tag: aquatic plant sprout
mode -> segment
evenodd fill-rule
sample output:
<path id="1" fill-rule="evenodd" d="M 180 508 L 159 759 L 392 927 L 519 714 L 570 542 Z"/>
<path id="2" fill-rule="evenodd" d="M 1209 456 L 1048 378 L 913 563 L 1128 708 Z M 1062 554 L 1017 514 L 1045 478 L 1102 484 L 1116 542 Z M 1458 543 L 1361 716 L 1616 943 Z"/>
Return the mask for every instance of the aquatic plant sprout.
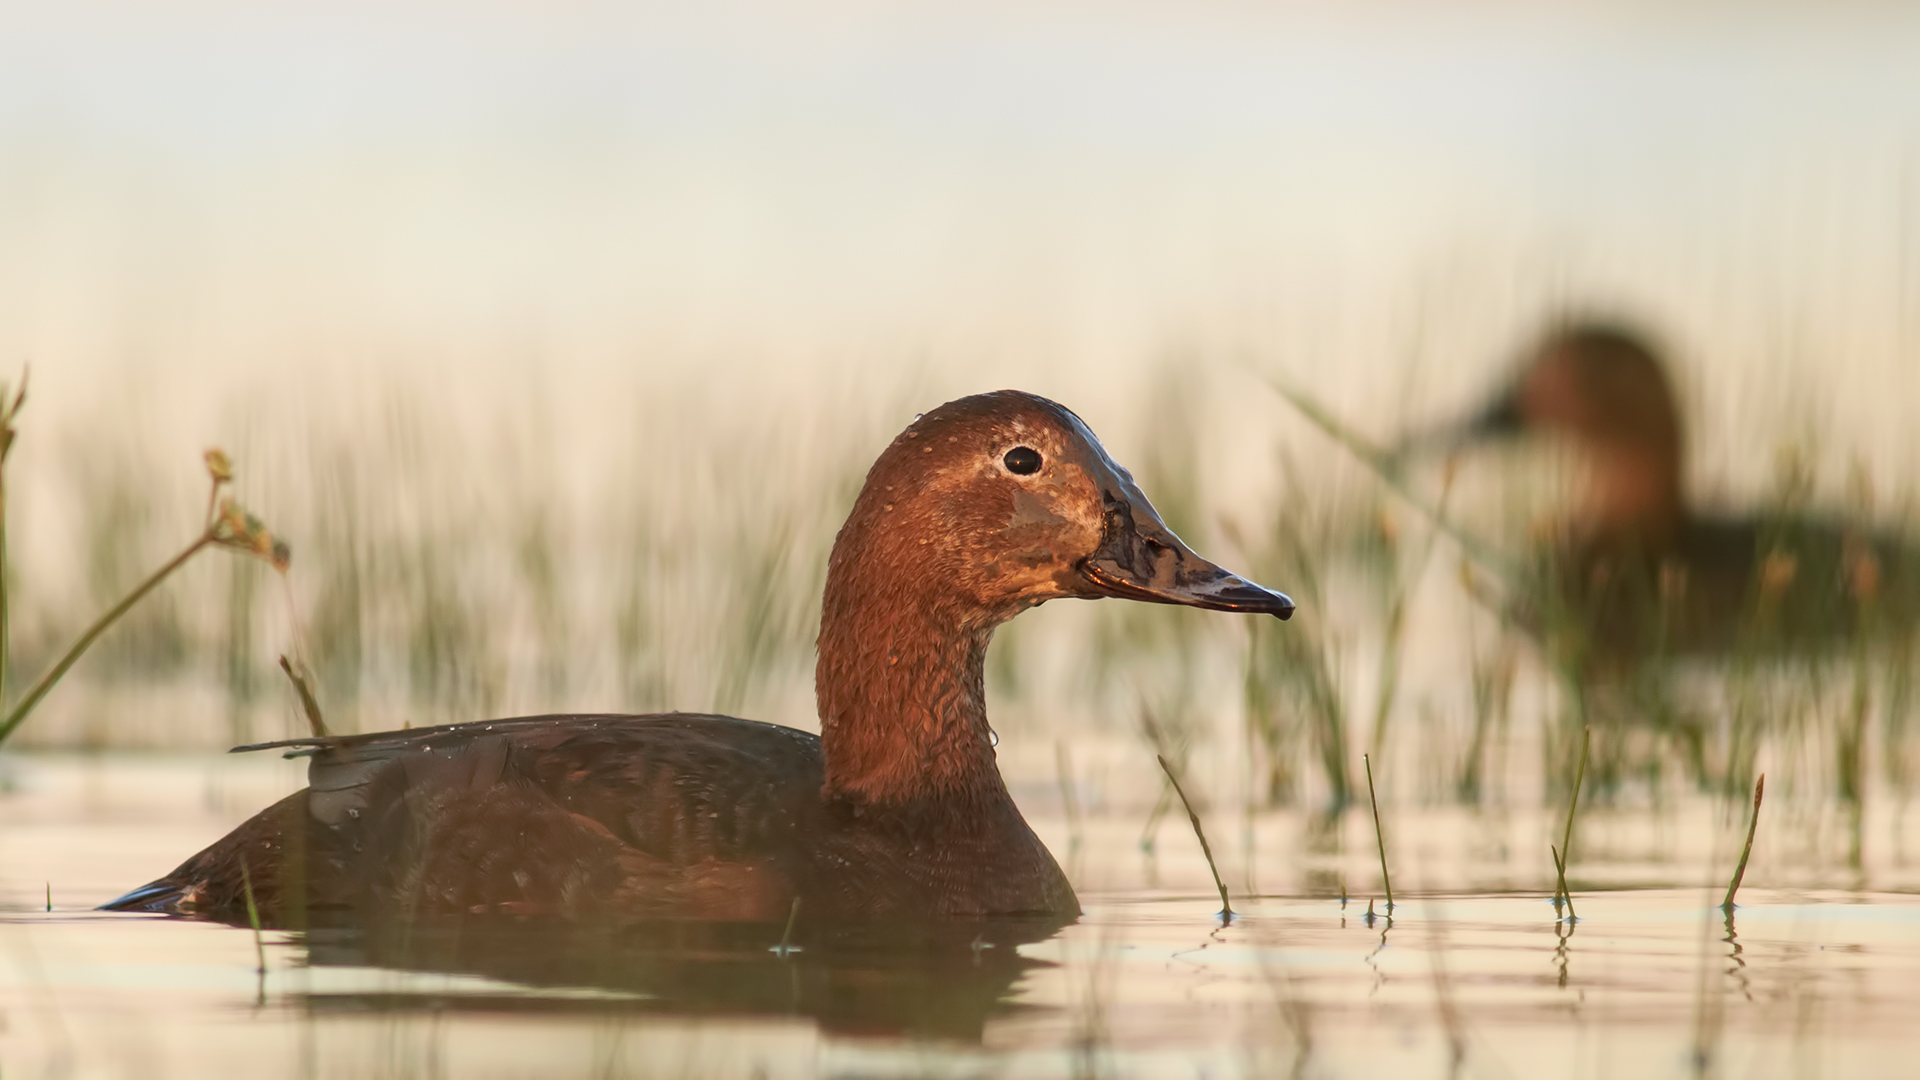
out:
<path id="1" fill-rule="evenodd" d="M 0 721 L 0 743 L 4 743 L 85 652 L 107 630 L 151 592 L 203 550 L 218 547 L 262 559 L 284 575 L 291 562 L 290 546 L 271 532 L 262 521 L 222 491 L 233 481 L 233 465 L 222 449 L 208 449 L 203 456 L 210 483 L 201 534 L 91 623 L 53 664 L 26 691 Z M 4 531 L 4 473 L 6 456 L 15 438 L 14 424 L 25 398 L 25 379 L 10 402 L 6 402 L 5 387 L 0 384 L 0 583 L 6 578 Z M 0 691 L 4 690 L 8 663 L 6 622 L 8 614 L 4 584 L 0 584 Z"/>

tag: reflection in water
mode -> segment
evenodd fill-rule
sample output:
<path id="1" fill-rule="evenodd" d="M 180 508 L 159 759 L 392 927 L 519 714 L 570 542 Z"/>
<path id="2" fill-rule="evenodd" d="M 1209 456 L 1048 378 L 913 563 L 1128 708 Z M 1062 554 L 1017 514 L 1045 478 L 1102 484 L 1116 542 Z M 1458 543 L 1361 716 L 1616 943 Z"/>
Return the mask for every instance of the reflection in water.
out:
<path id="1" fill-rule="evenodd" d="M 1738 939 L 1735 927 L 1735 916 L 1733 907 L 1725 907 L 1724 912 L 1724 923 L 1726 934 L 1721 940 L 1730 946 L 1728 957 L 1731 963 L 1726 972 L 1737 982 L 1745 1000 L 1751 1002 L 1753 998 L 1750 979 L 1747 970 L 1747 962 L 1743 955 L 1744 950 Z"/>
<path id="2" fill-rule="evenodd" d="M 1380 931 L 1378 943 L 1363 959 L 1374 974 L 1374 981 L 1369 993 L 1370 997 L 1377 993 L 1387 980 L 1386 973 L 1379 961 L 1380 955 L 1386 950 L 1388 935 L 1392 928 L 1393 920 L 1391 914 L 1379 917 Z M 1370 929 L 1374 927 L 1377 919 L 1371 901 L 1364 917 L 1365 924 Z"/>
<path id="3" fill-rule="evenodd" d="M 1576 920 L 1556 920 L 1554 925 L 1557 942 L 1554 955 L 1558 972 L 1557 987 L 1564 990 L 1567 986 L 1569 977 L 1570 941 L 1576 929 Z"/>
<path id="4" fill-rule="evenodd" d="M 295 996 L 307 1010 L 438 1011 L 450 1008 L 531 1013 L 571 1012 L 804 1017 L 832 1032 L 927 1037 L 977 1042 L 988 1019 L 1014 1010 L 1006 996 L 1017 978 L 1047 962 L 1021 957 L 1016 946 L 1049 937 L 1051 926 L 1014 920 L 794 933 L 792 946 L 782 948 L 783 925 L 664 922 L 607 927 L 499 916 L 473 916 L 388 925 L 346 925 L 310 929 L 295 936 L 312 968 L 379 968 L 485 977 L 530 988 L 601 991 L 587 996 L 526 993 L 504 988 L 497 995 L 448 994 L 430 990 L 310 991 Z"/>
<path id="5" fill-rule="evenodd" d="M 16 786 L 0 803 L 0 1069 L 7 1075 L 233 1075 L 324 1078 L 430 1075 L 636 1076 L 666 1075 L 783 1078 L 921 1075 L 1315 1077 L 1560 1074 L 1575 1060 L 1592 1076 L 1684 1075 L 1692 1054 L 1715 1076 L 1790 1076 L 1794 1053 L 1819 1055 L 1829 1076 L 1901 1075 L 1881 1066 L 1920 1006 L 1920 911 L 1883 824 L 1868 852 L 1880 892 L 1784 891 L 1763 882 L 1806 866 L 1818 833 L 1786 813 L 1765 820 L 1735 926 L 1696 886 L 1659 888 L 1711 859 L 1716 807 L 1707 800 L 1681 807 L 1692 832 L 1599 803 L 1586 820 L 1580 920 L 1540 933 L 1554 879 L 1541 838 L 1559 832 L 1554 813 L 1513 814 L 1513 829 L 1458 853 L 1444 845 L 1473 835 L 1448 807 L 1400 814 L 1395 837 L 1409 856 L 1410 891 L 1366 921 L 1377 857 L 1364 807 L 1347 814 L 1353 838 L 1338 858 L 1301 851 L 1309 814 L 1255 819 L 1256 851 L 1284 887 L 1235 895 L 1235 923 L 1218 925 L 1219 902 L 1196 842 L 1165 833 L 1158 890 L 1138 878 L 1138 813 L 1090 812 L 1082 801 L 1086 916 L 1056 933 L 1019 924 L 948 925 L 943 932 L 826 933 L 801 910 L 787 956 L 776 952 L 786 924 L 573 926 L 497 916 L 381 927 L 340 926 L 265 933 L 265 977 L 250 928 L 85 911 L 125 882 L 129 869 L 228 825 L 205 810 L 203 772 L 143 762 L 15 761 Z M 1036 829 L 1064 848 L 1065 819 L 1036 814 Z M 1337 886 L 1311 896 L 1300 891 L 1310 869 Z M 1077 795 L 1093 789 L 1085 759 L 1075 752 Z M 1581 978 L 1571 975 L 1572 938 L 1581 932 Z M 239 814 L 260 800 L 248 789 L 230 799 Z M 1529 853 L 1518 867 L 1502 860 L 1502 850 Z"/>

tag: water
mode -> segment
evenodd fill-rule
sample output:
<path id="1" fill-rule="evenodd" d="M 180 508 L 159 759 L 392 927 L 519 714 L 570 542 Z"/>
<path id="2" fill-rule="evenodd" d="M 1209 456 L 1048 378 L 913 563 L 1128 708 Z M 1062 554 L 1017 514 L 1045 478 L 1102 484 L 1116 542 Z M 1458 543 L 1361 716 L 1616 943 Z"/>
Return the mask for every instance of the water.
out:
<path id="1" fill-rule="evenodd" d="M 86 909 L 162 871 L 300 777 L 297 765 L 268 758 L 10 757 L 0 853 L 0 1068 L 8 1077 L 224 1075 L 325 1077 L 916 1076 L 1519 1076 L 1897 1076 L 1920 990 L 1920 880 L 1896 843 L 1898 820 L 1875 822 L 1859 871 L 1834 873 L 1798 852 L 1829 824 L 1788 800 L 1766 808 L 1753 868 L 1731 921 L 1717 908 L 1734 838 L 1707 799 L 1658 811 L 1599 808 L 1582 824 L 1573 876 L 1578 922 L 1558 921 L 1535 840 L 1554 830 L 1547 814 L 1405 807 L 1385 811 L 1399 905 L 1386 920 L 1369 819 L 1358 811 L 1331 825 L 1300 813 L 1208 814 L 1237 915 L 1227 922 L 1191 835 L 1170 820 L 1149 856 L 1137 845 L 1145 809 L 1129 805 L 1067 819 L 1038 783 L 1022 788 L 1034 824 L 1081 884 L 1086 916 L 1054 936 L 1022 945 L 966 930 L 947 943 L 824 939 L 802 926 L 784 952 L 778 925 L 723 936 L 684 928 L 616 935 L 508 921 L 415 929 L 402 939 L 342 931 L 266 932 L 262 976 L 251 930 Z M 1851 878 L 1855 887 L 1802 887 L 1792 882 Z"/>

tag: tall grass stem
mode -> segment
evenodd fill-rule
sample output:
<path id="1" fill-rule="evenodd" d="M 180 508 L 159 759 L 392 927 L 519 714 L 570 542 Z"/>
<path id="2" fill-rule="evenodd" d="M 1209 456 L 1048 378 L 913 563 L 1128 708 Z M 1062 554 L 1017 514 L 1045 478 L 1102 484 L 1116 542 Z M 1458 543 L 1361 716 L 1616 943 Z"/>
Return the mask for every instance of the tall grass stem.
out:
<path id="1" fill-rule="evenodd" d="M 1363 761 L 1367 777 L 1370 801 L 1376 832 L 1376 839 L 1382 873 L 1386 909 L 1389 919 L 1394 907 L 1383 830 L 1381 823 L 1370 760 L 1370 755 L 1363 754 Z"/>
<path id="2" fill-rule="evenodd" d="M 304 664 L 297 666 L 283 653 L 279 658 L 279 665 L 293 685 L 313 737 L 318 738 L 328 738 L 330 733 L 325 723 L 314 691 Z"/>
<path id="3" fill-rule="evenodd" d="M 1763 798 L 1765 777 L 1762 773 L 1758 778 L 1755 787 L 1748 830 L 1740 857 L 1721 906 L 1722 910 L 1730 915 L 1734 907 L 1735 897 L 1744 877 L 1751 854 L 1757 828 L 1757 821 Z"/>
<path id="4" fill-rule="evenodd" d="M 1571 895 L 1565 876 L 1565 868 L 1571 863 L 1571 849 L 1570 845 L 1579 798 L 1589 760 L 1591 737 L 1590 726 L 1583 726 L 1583 742 L 1574 783 L 1570 792 L 1569 805 L 1563 831 L 1562 842 L 1556 852 L 1556 860 L 1558 865 L 1560 894 L 1568 904 L 1571 916 Z"/>
<path id="5" fill-rule="evenodd" d="M 1550 850 L 1552 854 L 1556 870 L 1556 903 L 1563 902 L 1566 908 L 1568 921 L 1577 921 L 1577 917 L 1571 897 L 1565 874 L 1565 860 L 1560 849 L 1550 844 Z"/>
<path id="6" fill-rule="evenodd" d="M 781 940 L 773 950 L 782 960 L 797 950 L 791 944 L 793 931 L 797 922 L 797 918 L 801 905 L 801 898 L 797 895 L 791 903 L 789 917 L 786 923 Z"/>
<path id="7" fill-rule="evenodd" d="M 1369 469 L 1391 490 L 1455 542 L 1468 557 L 1510 587 L 1524 578 L 1514 561 L 1483 539 L 1457 526 L 1446 515 L 1444 503 L 1437 505 L 1414 491 L 1405 479 L 1399 456 L 1374 444 L 1345 425 L 1308 392 L 1284 377 L 1268 372 L 1262 374 L 1268 386 L 1287 401 L 1307 419 Z"/>
<path id="8" fill-rule="evenodd" d="M 0 708 L 4 708 L 8 686 L 10 647 L 10 601 L 8 575 L 7 505 L 5 479 L 5 466 L 16 434 L 13 425 L 25 400 L 28 374 L 23 369 L 19 386 L 11 401 L 7 401 L 6 388 L 0 384 Z"/>
<path id="9" fill-rule="evenodd" d="M 1231 922 L 1234 914 L 1230 902 L 1228 889 L 1219 871 L 1198 815 L 1185 793 L 1173 768 L 1164 755 L 1156 754 L 1156 759 L 1163 770 L 1186 811 L 1192 827 L 1214 880 L 1223 905 L 1222 914 L 1224 921 Z"/>
<path id="10" fill-rule="evenodd" d="M 263 977 L 266 970 L 266 964 L 259 912 L 251 881 L 249 865 L 243 857 L 240 862 L 244 897 L 250 926 L 256 948 L 257 970 Z"/>
<path id="11" fill-rule="evenodd" d="M 215 536 L 210 531 L 200 536 L 100 617 L 82 634 L 56 664 L 41 676 L 0 723 L 0 743 L 4 742 L 42 699 L 102 633 L 175 571 L 200 551 L 216 542 Z"/>

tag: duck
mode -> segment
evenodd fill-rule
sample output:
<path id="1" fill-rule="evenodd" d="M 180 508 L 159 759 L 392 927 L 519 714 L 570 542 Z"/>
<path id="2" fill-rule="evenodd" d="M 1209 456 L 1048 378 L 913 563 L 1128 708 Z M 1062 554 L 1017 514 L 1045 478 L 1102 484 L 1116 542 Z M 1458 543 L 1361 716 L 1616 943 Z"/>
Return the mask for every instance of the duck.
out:
<path id="1" fill-rule="evenodd" d="M 996 627 L 1047 600 L 1111 598 L 1289 618 L 1294 601 L 1202 558 L 1170 530 L 1134 481 L 1072 410 L 1038 395 L 1007 390 L 956 399 L 918 417 L 879 454 L 835 539 L 828 562 L 814 672 L 819 733 L 729 716 L 684 713 L 545 715 L 254 745 L 308 758 L 308 786 L 266 808 L 164 876 L 103 905 L 104 909 L 296 928 L 317 917 L 546 916 L 565 920 L 775 922 L 799 917 L 825 924 L 1013 917 L 1071 922 L 1081 909 L 1066 875 L 1023 817 L 997 768 L 984 691 L 984 661 Z"/>
<path id="2" fill-rule="evenodd" d="M 1740 513 L 1706 509 L 1691 502 L 1685 484 L 1686 430 L 1666 363 L 1641 331 L 1614 322 L 1578 322 L 1554 328 L 1542 336 L 1485 405 L 1435 441 L 1449 451 L 1522 437 L 1553 437 L 1575 446 L 1587 465 L 1585 482 L 1569 520 L 1550 528 L 1526 564 L 1520 602 L 1511 609 L 1523 624 L 1550 637 L 1577 662 L 1604 667 L 1630 666 L 1655 656 L 1788 655 L 1816 653 L 1873 633 L 1911 628 L 1920 592 L 1920 559 L 1907 541 L 1834 516 L 1782 507 Z"/>

